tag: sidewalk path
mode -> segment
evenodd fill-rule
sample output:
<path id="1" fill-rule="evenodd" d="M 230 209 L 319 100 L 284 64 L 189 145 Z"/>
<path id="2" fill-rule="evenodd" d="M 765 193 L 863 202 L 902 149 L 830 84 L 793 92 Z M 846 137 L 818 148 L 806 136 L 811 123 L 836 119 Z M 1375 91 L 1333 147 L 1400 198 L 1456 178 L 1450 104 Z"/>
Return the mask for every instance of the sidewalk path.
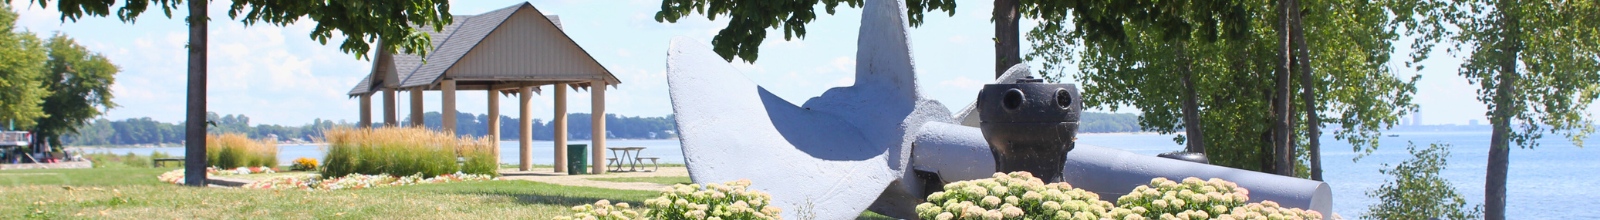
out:
<path id="1" fill-rule="evenodd" d="M 595 187 L 613 189 L 658 191 L 670 185 L 645 182 L 616 182 L 591 180 L 597 178 L 638 177 L 675 177 L 688 176 L 687 168 L 683 167 L 661 167 L 657 172 L 610 172 L 599 175 L 568 175 L 564 173 L 555 173 L 549 168 L 538 168 L 528 171 L 517 171 L 517 169 L 504 169 L 500 170 L 502 180 L 526 180 L 561 185 Z"/>

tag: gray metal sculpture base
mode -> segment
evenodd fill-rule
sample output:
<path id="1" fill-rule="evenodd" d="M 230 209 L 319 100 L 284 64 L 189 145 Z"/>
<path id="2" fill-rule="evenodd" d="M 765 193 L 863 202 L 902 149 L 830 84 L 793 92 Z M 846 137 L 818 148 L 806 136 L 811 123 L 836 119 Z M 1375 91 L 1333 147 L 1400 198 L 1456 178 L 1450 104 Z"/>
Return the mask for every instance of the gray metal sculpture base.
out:
<path id="1" fill-rule="evenodd" d="M 750 81 L 701 42 L 680 38 L 672 40 L 667 63 L 669 88 L 684 154 L 691 178 L 699 184 L 744 179 L 752 180 L 752 189 L 769 192 L 785 218 L 850 219 L 867 209 L 892 217 L 915 218 L 914 208 L 930 185 L 987 177 L 996 171 L 990 149 L 977 126 L 973 107 L 954 115 L 940 103 L 920 96 L 909 49 L 904 2 L 882 0 L 866 2 L 858 42 L 855 85 L 833 88 L 797 107 Z M 1251 189 L 1251 200 L 1274 200 L 1285 206 L 1331 213 L 1331 194 L 1327 183 L 1135 154 L 1109 148 L 1079 144 L 1069 154 L 1060 174 L 1063 181 L 1100 194 L 1102 198 L 1115 198 L 1154 177 L 1181 178 L 1185 177 L 1224 178 Z M 1018 64 L 1001 78 L 1002 83 L 1027 74 L 1026 67 Z"/>

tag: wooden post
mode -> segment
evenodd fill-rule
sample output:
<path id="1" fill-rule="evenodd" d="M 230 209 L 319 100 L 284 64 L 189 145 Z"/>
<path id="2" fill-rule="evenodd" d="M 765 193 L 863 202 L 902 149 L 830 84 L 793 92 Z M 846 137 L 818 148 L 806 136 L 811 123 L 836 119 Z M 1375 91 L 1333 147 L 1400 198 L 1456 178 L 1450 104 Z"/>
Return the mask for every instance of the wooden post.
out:
<path id="1" fill-rule="evenodd" d="M 519 171 L 526 171 L 531 170 L 531 143 L 532 139 L 531 106 L 532 86 L 524 86 L 519 88 L 520 109 L 519 122 L 520 131 L 519 148 Z"/>
<path id="2" fill-rule="evenodd" d="M 487 91 L 488 99 L 488 111 L 487 132 L 486 136 L 491 139 L 491 146 L 494 157 L 494 163 L 497 167 L 500 163 L 499 159 L 500 153 L 500 142 L 501 138 L 500 133 L 501 126 L 500 122 L 499 103 L 499 99 L 498 92 L 492 84 Z"/>
<path id="3" fill-rule="evenodd" d="M 569 162 L 566 157 L 567 153 L 568 124 L 566 111 L 567 101 L 566 97 L 568 84 L 564 83 L 557 83 L 553 85 L 554 95 L 554 114 L 552 122 L 553 131 L 554 161 L 555 172 L 560 173 L 567 172 L 566 166 Z"/>
<path id="4" fill-rule="evenodd" d="M 383 92 L 384 96 L 383 105 L 384 103 L 384 125 L 388 127 L 398 126 L 397 114 L 396 97 L 396 91 L 392 88 L 384 88 Z"/>
<path id="5" fill-rule="evenodd" d="M 423 87 L 415 87 L 411 89 L 410 95 L 411 99 L 410 106 L 411 110 L 410 114 L 411 126 L 418 127 L 424 127 L 423 102 Z"/>
<path id="6" fill-rule="evenodd" d="M 605 145 L 606 136 L 605 115 L 604 111 L 605 107 L 605 87 L 606 85 L 604 81 L 599 81 L 591 84 L 592 106 L 591 123 L 592 133 L 591 133 L 593 160 L 595 163 L 591 171 L 595 174 L 604 174 L 606 169 L 606 164 L 600 161 L 605 161 L 606 156 Z"/>
<path id="7" fill-rule="evenodd" d="M 371 99 L 372 93 L 365 94 L 359 95 L 359 100 L 360 104 L 359 109 L 360 114 L 359 118 L 360 120 L 358 126 L 360 128 L 370 128 L 372 121 L 371 103 Z"/>
<path id="8" fill-rule="evenodd" d="M 441 109 L 441 130 L 449 133 L 453 135 L 456 128 L 456 91 L 456 82 L 452 79 L 443 79 L 441 83 L 442 104 Z"/>

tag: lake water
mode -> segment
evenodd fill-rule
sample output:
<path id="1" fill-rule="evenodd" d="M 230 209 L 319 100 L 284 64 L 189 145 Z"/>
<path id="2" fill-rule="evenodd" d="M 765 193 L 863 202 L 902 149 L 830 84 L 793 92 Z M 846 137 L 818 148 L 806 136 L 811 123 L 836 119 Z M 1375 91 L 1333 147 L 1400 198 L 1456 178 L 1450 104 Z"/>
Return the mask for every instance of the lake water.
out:
<path id="1" fill-rule="evenodd" d="M 1332 188 L 1336 212 L 1352 220 L 1366 211 L 1366 207 L 1377 202 L 1364 194 L 1386 182 L 1389 178 L 1377 171 L 1386 164 L 1396 164 L 1411 157 L 1405 148 L 1408 141 L 1422 146 L 1432 142 L 1453 144 L 1448 168 L 1441 173 L 1467 198 L 1469 204 L 1482 204 L 1489 136 L 1488 132 L 1391 132 L 1398 137 L 1384 137 L 1380 140 L 1381 148 L 1357 162 L 1351 160 L 1357 155 L 1346 142 L 1335 140 L 1330 136 L 1323 137 L 1323 163 L 1325 180 Z M 1512 149 L 1509 172 L 1507 216 L 1511 219 L 1600 219 L 1600 211 L 1593 203 L 1600 194 L 1594 184 L 1600 183 L 1600 176 L 1595 175 L 1600 166 L 1594 159 L 1600 158 L 1600 150 L 1578 148 L 1562 137 L 1551 136 L 1541 140 L 1542 146 L 1535 149 Z M 1150 155 L 1183 149 L 1168 135 L 1140 134 L 1086 134 L 1078 136 L 1080 143 L 1118 148 L 1145 155 Z M 664 163 L 682 163 L 683 159 L 678 140 L 608 140 L 609 147 L 631 146 L 646 147 L 641 153 L 646 156 L 661 157 Z M 281 145 L 279 162 L 286 163 L 300 157 L 322 159 L 324 150 L 317 146 L 305 145 Z M 551 164 L 553 160 L 552 141 L 536 141 L 532 146 L 534 164 Z M 163 148 L 135 148 L 91 149 L 100 152 L 148 154 L 157 151 L 175 155 L 182 154 L 182 147 Z M 516 163 L 519 144 L 513 140 L 501 142 L 501 162 Z M 1600 143 L 1600 137 L 1591 137 L 1585 143 Z M 588 141 L 568 141 L 572 144 L 588 144 Z"/>

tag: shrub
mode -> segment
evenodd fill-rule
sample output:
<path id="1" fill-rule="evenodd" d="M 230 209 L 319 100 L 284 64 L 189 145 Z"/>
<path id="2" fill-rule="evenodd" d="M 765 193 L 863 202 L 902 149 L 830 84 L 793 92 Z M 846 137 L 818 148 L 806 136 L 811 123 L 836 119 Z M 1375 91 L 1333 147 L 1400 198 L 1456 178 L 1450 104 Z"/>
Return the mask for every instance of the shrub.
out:
<path id="1" fill-rule="evenodd" d="M 206 155 L 210 165 L 224 169 L 234 169 L 240 167 L 277 167 L 277 159 L 278 149 L 274 141 L 266 140 L 253 140 L 242 134 L 233 133 L 219 135 L 211 134 L 206 135 Z"/>
<path id="2" fill-rule="evenodd" d="M 751 184 L 749 180 L 738 180 L 721 184 L 711 183 L 702 188 L 699 184 L 677 184 L 657 198 L 646 200 L 645 204 L 648 209 L 644 215 L 649 218 L 656 219 L 780 219 L 781 209 L 770 204 L 771 196 L 764 192 L 746 189 Z"/>
<path id="3" fill-rule="evenodd" d="M 1159 177 L 1151 180 L 1148 185 L 1141 185 L 1118 199 L 1118 207 L 1107 214 L 1114 219 L 1289 219 L 1322 219 L 1321 213 L 1315 211 L 1281 207 L 1274 201 L 1265 201 L 1258 203 L 1249 203 L 1248 190 L 1234 183 L 1217 178 L 1203 180 L 1193 177 L 1184 178 L 1181 183 Z"/>
<path id="4" fill-rule="evenodd" d="M 1153 178 L 1148 185 L 1138 186 L 1127 194 L 1118 199 L 1118 208 L 1129 212 L 1112 213 L 1116 218 L 1121 219 L 1128 215 L 1137 215 L 1147 218 L 1162 218 L 1167 215 L 1188 220 L 1191 216 L 1206 219 L 1219 217 L 1227 213 L 1233 208 L 1245 205 L 1248 200 L 1248 190 L 1239 187 L 1234 183 L 1215 178 L 1205 181 L 1198 178 L 1191 177 L 1183 179 L 1182 183 L 1162 178 Z"/>
<path id="5" fill-rule="evenodd" d="M 296 159 L 293 161 L 290 169 L 294 171 L 308 171 L 315 170 L 318 166 L 318 161 L 311 158 L 302 157 Z"/>
<path id="6" fill-rule="evenodd" d="M 1481 213 L 1480 207 L 1475 205 L 1469 206 L 1462 195 L 1449 182 L 1438 174 L 1448 165 L 1449 144 L 1432 144 L 1427 148 L 1419 150 L 1414 144 L 1408 144 L 1408 150 L 1414 157 L 1391 168 L 1386 163 L 1379 173 L 1391 175 L 1391 180 L 1386 182 L 1378 188 L 1367 192 L 1367 196 L 1379 199 L 1379 203 L 1369 205 L 1368 210 L 1361 218 L 1366 219 L 1477 219 Z"/>
<path id="7" fill-rule="evenodd" d="M 375 128 L 371 129 L 335 128 L 324 132 L 325 138 L 329 144 L 323 167 L 323 177 L 335 177 L 353 174 L 380 174 L 403 175 L 421 174 L 426 177 L 455 173 L 495 175 L 497 167 L 491 141 L 483 138 L 457 138 L 451 134 L 420 128 Z M 464 157 L 463 164 L 458 164 L 457 157 Z"/>
<path id="8" fill-rule="evenodd" d="M 1272 201 L 1246 204 L 1248 191 L 1234 183 L 1215 178 L 1203 181 L 1195 177 L 1185 178 L 1181 183 L 1162 178 L 1152 179 L 1149 185 L 1138 186 L 1125 196 L 1119 197 L 1117 206 L 1113 208 L 1112 203 L 1100 200 L 1097 194 L 1079 189 L 1074 189 L 1066 183 L 1045 184 L 1027 172 L 1014 172 L 1009 174 L 995 173 L 992 178 L 955 182 L 945 185 L 944 191 L 930 194 L 926 203 L 919 204 L 915 209 L 921 219 L 947 220 L 952 219 L 1322 219 L 1320 212 L 1292 208 L 1285 208 Z"/>
<path id="9" fill-rule="evenodd" d="M 613 205 L 607 200 L 600 200 L 592 204 L 588 204 L 579 206 L 575 206 L 570 209 L 576 213 L 571 216 L 559 216 L 552 219 L 558 220 L 618 220 L 643 219 L 638 211 L 628 210 L 630 207 L 628 203 L 618 203 Z"/>
<path id="10" fill-rule="evenodd" d="M 630 210 L 627 203 L 610 204 L 608 200 L 600 200 L 593 204 L 575 206 L 570 210 L 577 212 L 569 216 L 559 216 L 553 219 L 574 219 L 617 220 L 640 219 L 707 219 L 716 220 L 729 219 L 781 219 L 781 209 L 770 204 L 771 196 L 764 192 L 747 189 L 751 181 L 743 179 L 720 184 L 714 183 L 702 187 L 698 184 L 679 184 L 666 188 L 660 197 L 649 199 L 644 202 L 646 210 L 643 214 Z"/>
<path id="11" fill-rule="evenodd" d="M 1014 172 L 1009 174 L 995 173 L 991 178 L 954 182 L 944 186 L 945 191 L 932 193 L 927 198 L 927 203 L 919 204 L 916 208 L 919 217 L 923 219 L 1057 219 L 1100 219 L 1113 207 L 1111 203 L 1100 200 L 1097 194 L 1079 189 L 1075 189 L 1065 182 L 1046 184 L 1028 172 Z"/>

